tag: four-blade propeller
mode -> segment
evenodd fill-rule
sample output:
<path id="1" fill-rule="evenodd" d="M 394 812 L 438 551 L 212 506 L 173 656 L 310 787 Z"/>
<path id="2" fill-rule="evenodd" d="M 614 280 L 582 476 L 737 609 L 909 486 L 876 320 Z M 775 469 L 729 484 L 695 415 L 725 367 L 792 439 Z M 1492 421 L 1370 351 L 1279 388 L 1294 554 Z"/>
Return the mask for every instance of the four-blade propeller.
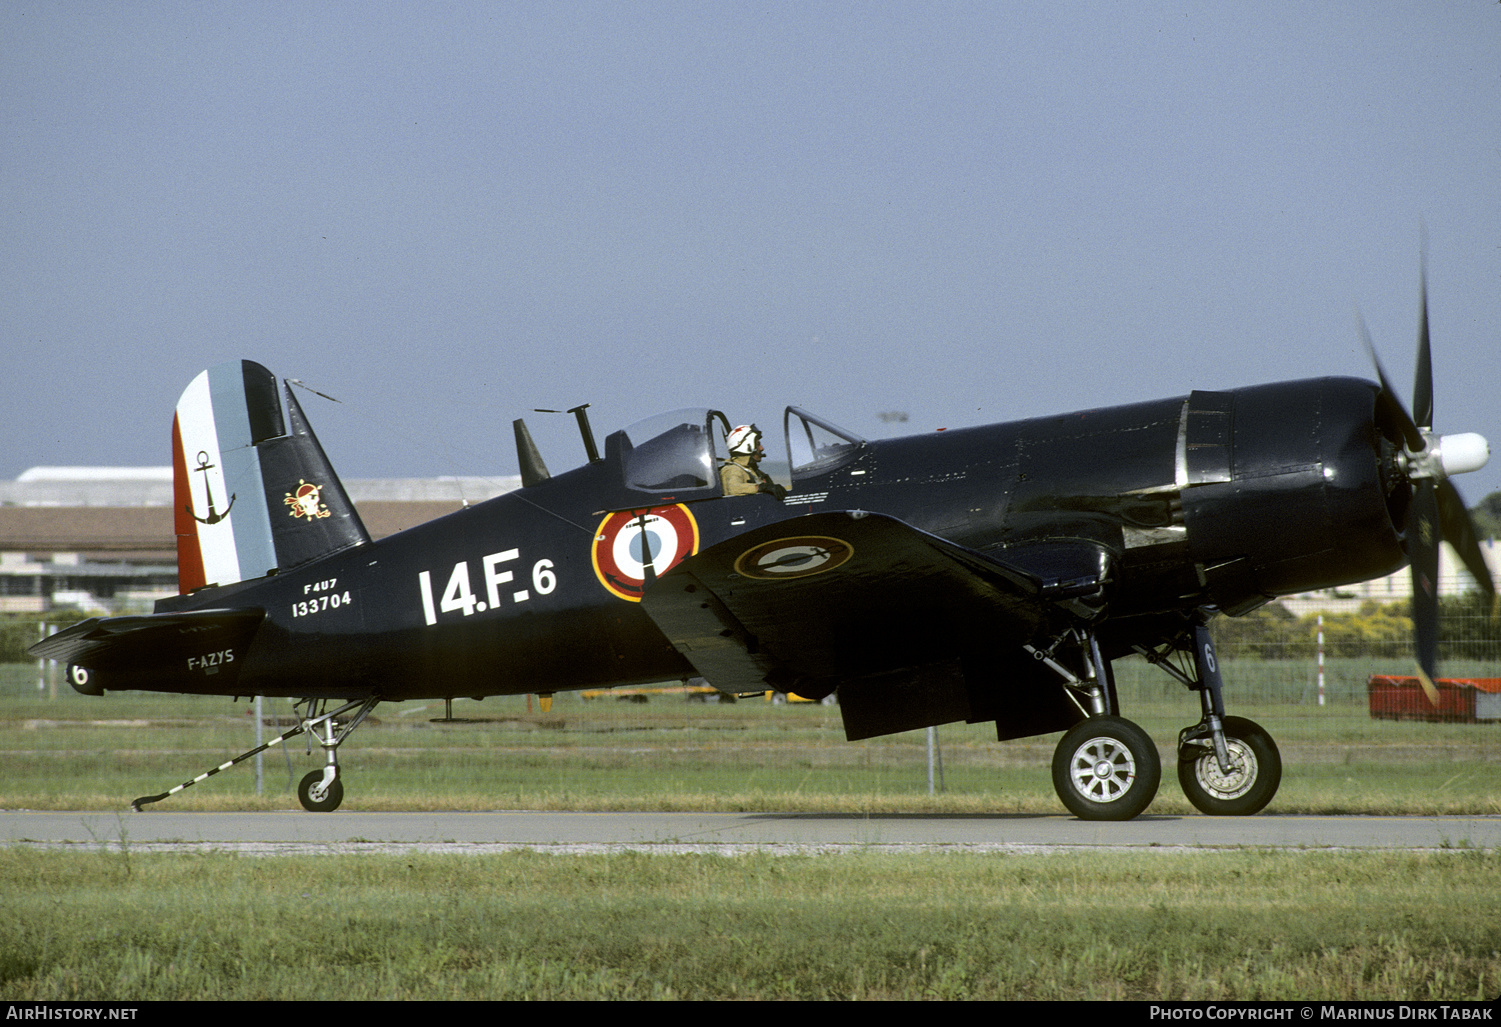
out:
<path id="1" fill-rule="evenodd" d="M 1433 391 L 1425 269 L 1420 275 L 1420 318 L 1412 413 L 1408 413 L 1390 385 L 1363 320 L 1358 325 L 1382 387 L 1377 402 L 1378 417 L 1400 434 L 1402 451 L 1396 458 L 1398 468 L 1413 490 L 1403 540 L 1411 567 L 1415 646 L 1422 684 L 1430 700 L 1437 706 L 1437 693 L 1432 683 L 1437 656 L 1439 543 L 1448 541 L 1484 593 L 1494 601 L 1495 587 L 1462 496 L 1448 479 L 1453 475 L 1480 469 L 1489 459 L 1489 444 L 1483 436 L 1473 433 L 1440 436 L 1433 432 Z"/>

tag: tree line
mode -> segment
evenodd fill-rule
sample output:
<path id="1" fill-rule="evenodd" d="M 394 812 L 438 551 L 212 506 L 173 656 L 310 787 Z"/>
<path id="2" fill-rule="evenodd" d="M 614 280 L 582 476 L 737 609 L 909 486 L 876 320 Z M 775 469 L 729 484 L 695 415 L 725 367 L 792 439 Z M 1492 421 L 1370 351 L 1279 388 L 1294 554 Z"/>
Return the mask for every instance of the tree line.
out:
<path id="1" fill-rule="evenodd" d="M 1314 660 L 1319 648 L 1319 614 L 1296 616 L 1276 602 L 1238 618 L 1220 617 L 1210 625 L 1221 659 Z M 1383 604 L 1373 600 L 1364 602 L 1356 612 L 1322 614 L 1323 650 L 1327 658 L 1358 658 L 1408 650 L 1412 643 L 1412 619 L 1408 600 Z M 1484 594 L 1477 591 L 1439 599 L 1439 659 L 1501 661 L 1501 622 Z"/>

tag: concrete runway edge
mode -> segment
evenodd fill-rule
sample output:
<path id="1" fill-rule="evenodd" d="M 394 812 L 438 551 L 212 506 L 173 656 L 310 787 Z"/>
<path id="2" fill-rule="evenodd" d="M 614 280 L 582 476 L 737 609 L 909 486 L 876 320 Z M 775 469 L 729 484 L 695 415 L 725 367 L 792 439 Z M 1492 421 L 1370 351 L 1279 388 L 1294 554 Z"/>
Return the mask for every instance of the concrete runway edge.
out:
<path id="1" fill-rule="evenodd" d="M 524 849 L 569 853 L 628 851 L 737 853 L 757 851 L 783 853 L 876 851 L 999 852 L 1131 850 L 1185 852 L 1237 849 L 1374 850 L 1495 850 L 1501 847 L 1501 816 L 1337 816 L 1261 815 L 1245 818 L 1146 815 L 1125 823 L 1084 822 L 1067 815 L 947 815 L 784 813 L 620 813 L 505 811 L 452 813 L 150 812 L 135 813 L 0 811 L 0 844 L 48 848 L 153 851 L 230 851 L 248 854 L 282 854 L 429 851 L 467 853 Z"/>

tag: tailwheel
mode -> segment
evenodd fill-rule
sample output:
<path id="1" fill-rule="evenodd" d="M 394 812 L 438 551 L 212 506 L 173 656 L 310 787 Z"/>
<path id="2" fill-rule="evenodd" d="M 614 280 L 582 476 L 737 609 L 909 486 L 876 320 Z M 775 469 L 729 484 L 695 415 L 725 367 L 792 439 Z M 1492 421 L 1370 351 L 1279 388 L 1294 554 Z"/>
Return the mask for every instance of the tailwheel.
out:
<path id="1" fill-rule="evenodd" d="M 327 782 L 324 771 L 314 771 L 303 779 L 299 788 L 299 797 L 303 807 L 311 811 L 331 811 L 341 805 L 343 789 L 337 775 L 336 750 L 342 742 L 367 716 L 380 701 L 379 695 L 372 695 L 365 698 L 353 700 L 330 712 L 319 712 L 326 706 L 326 700 L 311 699 L 300 702 L 310 704 L 307 715 L 299 718 L 298 724 L 278 737 L 165 792 L 132 800 L 131 808 L 139 813 L 145 805 L 163 800 L 297 735 L 310 733 L 328 753 Z M 351 711 L 357 711 L 348 723 L 337 724 L 335 719 Z"/>
<path id="2" fill-rule="evenodd" d="M 1241 717 L 1225 717 L 1222 727 L 1230 768 L 1222 767 L 1211 744 L 1188 742 L 1180 745 L 1178 767 L 1179 781 L 1189 801 L 1202 812 L 1209 815 L 1244 816 L 1258 813 L 1272 800 L 1280 784 L 1282 766 L 1279 750 L 1267 732 L 1254 722 Z"/>
<path id="3" fill-rule="evenodd" d="M 1160 757 L 1149 736 L 1133 722 L 1115 716 L 1103 715 L 1090 718 L 1076 725 L 1064 735 L 1056 750 L 1052 766 L 1055 789 L 1064 805 L 1082 820 L 1128 821 L 1144 811 L 1155 796 L 1161 777 Z"/>
<path id="4" fill-rule="evenodd" d="M 338 808 L 343 799 L 343 787 L 341 779 L 336 773 L 328 783 L 324 784 L 325 770 L 314 770 L 303 777 L 298 788 L 299 801 L 305 810 L 312 812 L 329 812 Z"/>

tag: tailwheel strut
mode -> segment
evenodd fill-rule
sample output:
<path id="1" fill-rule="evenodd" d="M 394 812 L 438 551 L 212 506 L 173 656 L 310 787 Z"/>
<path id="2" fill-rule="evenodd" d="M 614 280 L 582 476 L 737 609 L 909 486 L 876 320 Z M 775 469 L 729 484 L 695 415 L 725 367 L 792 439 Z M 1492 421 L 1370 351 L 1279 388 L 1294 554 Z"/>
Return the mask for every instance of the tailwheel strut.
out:
<path id="1" fill-rule="evenodd" d="M 299 798 L 305 808 L 315 812 L 336 809 L 342 799 L 342 786 L 339 782 L 335 750 L 380 701 L 378 695 L 348 702 L 331 711 L 322 712 L 326 700 L 305 700 L 309 705 L 308 715 L 300 718 L 297 725 L 273 739 L 162 793 L 133 799 L 130 805 L 133 811 L 140 812 L 145 805 L 158 802 L 305 732 L 312 734 L 328 753 L 328 765 L 321 771 L 315 771 L 305 777 L 299 790 Z M 321 786 L 314 800 L 319 805 L 309 805 L 310 779 L 314 779 Z M 347 724 L 337 724 L 335 720 L 352 710 L 357 711 Z M 336 794 L 330 805 L 329 798 Z"/>
<path id="2" fill-rule="evenodd" d="M 325 766 L 304 776 L 299 784 L 298 797 L 302 807 L 311 812 L 329 812 L 337 809 L 342 802 L 344 791 L 337 761 L 337 748 L 363 721 L 379 702 L 379 697 L 372 696 L 365 700 L 346 704 L 333 711 L 325 712 L 327 700 L 308 700 L 308 711 L 302 722 L 305 730 L 324 749 L 326 758 Z M 346 722 L 336 719 L 354 706 L 359 707 L 355 715 Z"/>

